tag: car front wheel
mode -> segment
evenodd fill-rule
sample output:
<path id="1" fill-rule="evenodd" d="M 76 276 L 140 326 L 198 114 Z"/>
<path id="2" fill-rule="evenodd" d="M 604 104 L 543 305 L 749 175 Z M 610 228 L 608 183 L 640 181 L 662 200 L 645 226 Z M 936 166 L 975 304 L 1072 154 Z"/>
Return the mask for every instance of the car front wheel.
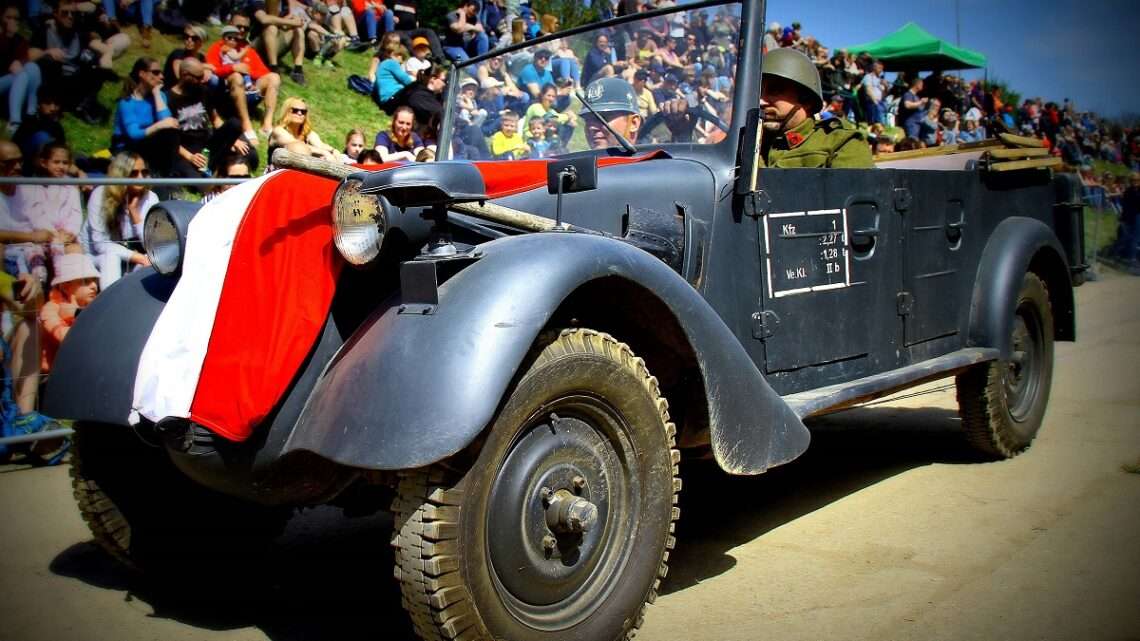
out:
<path id="1" fill-rule="evenodd" d="M 548 338 L 537 348 L 487 433 L 479 451 L 463 463 L 450 462 L 403 473 L 394 505 L 396 576 L 415 629 L 423 639 L 503 639 L 537 641 L 572 638 L 605 641 L 627 639 L 641 623 L 644 607 L 655 599 L 672 544 L 680 484 L 674 425 L 669 421 L 668 406 L 643 361 L 612 336 L 586 329 L 568 329 Z"/>

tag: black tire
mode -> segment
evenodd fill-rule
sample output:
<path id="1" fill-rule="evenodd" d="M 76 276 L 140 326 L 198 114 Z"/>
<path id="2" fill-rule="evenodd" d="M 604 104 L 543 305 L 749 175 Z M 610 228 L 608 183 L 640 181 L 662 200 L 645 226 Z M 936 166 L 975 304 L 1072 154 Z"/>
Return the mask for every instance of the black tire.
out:
<path id="1" fill-rule="evenodd" d="M 435 466 L 403 473 L 395 503 L 395 574 L 416 631 L 423 639 L 541 641 L 570 638 L 609 641 L 629 639 L 641 624 L 645 606 L 654 601 L 674 540 L 680 484 L 674 427 L 656 381 L 629 348 L 611 336 L 586 329 L 568 329 L 539 346 L 499 412 L 470 465 Z M 558 517 L 560 506 L 588 504 L 596 509 L 596 518 L 584 533 L 571 532 L 573 521 Z"/>
<path id="2" fill-rule="evenodd" d="M 155 573 L 185 575 L 189 573 L 206 576 L 206 571 L 246 567 L 284 528 L 292 512 L 288 508 L 264 507 L 223 495 L 195 484 L 176 469 L 163 450 L 145 444 L 128 427 L 80 423 L 75 426 L 71 456 L 72 487 L 78 507 L 96 542 L 111 555 L 132 569 Z"/>
<path id="3" fill-rule="evenodd" d="M 992 459 L 1013 458 L 1028 448 L 1040 428 L 1048 401 L 1053 371 L 1054 323 L 1046 284 L 1035 274 L 1027 273 L 1024 278 L 1015 309 L 1011 342 L 1011 358 L 974 366 L 956 378 L 959 411 L 968 442 L 980 453 Z"/>

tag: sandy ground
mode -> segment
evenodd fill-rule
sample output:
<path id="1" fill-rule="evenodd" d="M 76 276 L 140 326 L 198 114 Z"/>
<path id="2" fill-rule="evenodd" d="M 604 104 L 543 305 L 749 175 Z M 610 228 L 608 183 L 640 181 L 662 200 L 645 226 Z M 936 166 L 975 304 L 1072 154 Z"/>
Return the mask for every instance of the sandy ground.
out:
<path id="1" fill-rule="evenodd" d="M 1051 405 L 1040 435 L 1029 452 L 1009 462 L 976 464 L 958 440 L 954 397 L 943 381 L 924 387 L 929 393 L 839 414 L 813 425 L 814 445 L 802 459 L 756 478 L 728 478 L 698 464 L 683 467 L 682 517 L 668 579 L 638 638 L 656 641 L 723 641 L 760 639 L 1109 640 L 1140 639 L 1140 475 L 1121 470 L 1140 455 L 1140 278 L 1109 275 L 1078 290 L 1079 343 L 1058 345 Z M 270 553 L 273 563 L 244 598 L 220 601 L 207 594 L 179 594 L 122 570 L 94 546 L 72 502 L 66 470 L 7 467 L 0 472 L 0 640 L 193 640 L 412 639 L 390 576 L 389 520 L 383 515 L 348 520 L 332 509 L 311 510 L 296 518 Z"/>

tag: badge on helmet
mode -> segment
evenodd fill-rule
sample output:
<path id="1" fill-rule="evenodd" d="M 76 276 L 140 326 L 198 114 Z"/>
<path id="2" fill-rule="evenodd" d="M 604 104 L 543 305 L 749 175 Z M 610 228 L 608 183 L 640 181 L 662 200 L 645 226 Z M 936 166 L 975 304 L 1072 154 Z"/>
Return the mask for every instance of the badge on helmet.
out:
<path id="1" fill-rule="evenodd" d="M 638 113 L 637 97 L 631 85 L 625 80 L 615 77 L 596 79 L 587 86 L 585 94 L 592 108 L 599 112 L 615 112 Z"/>

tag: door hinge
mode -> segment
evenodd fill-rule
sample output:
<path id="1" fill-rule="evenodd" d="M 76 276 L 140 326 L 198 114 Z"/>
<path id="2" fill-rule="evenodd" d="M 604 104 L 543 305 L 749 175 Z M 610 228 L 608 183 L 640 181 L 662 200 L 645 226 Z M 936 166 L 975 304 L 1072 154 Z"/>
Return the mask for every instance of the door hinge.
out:
<path id="1" fill-rule="evenodd" d="M 772 311 L 763 311 L 752 314 L 752 332 L 753 338 L 760 340 L 764 340 L 774 335 L 780 323 L 780 319 L 776 313 Z"/>
<path id="2" fill-rule="evenodd" d="M 763 190 L 757 190 L 746 195 L 744 201 L 744 214 L 753 218 L 758 218 L 766 214 L 771 206 L 771 197 Z"/>
<path id="3" fill-rule="evenodd" d="M 898 293 L 896 297 L 898 315 L 905 316 L 909 315 L 913 312 L 914 304 L 914 296 L 909 292 L 904 291 Z"/>
<path id="4" fill-rule="evenodd" d="M 898 211 L 905 211 L 909 209 L 912 202 L 912 195 L 910 190 L 904 187 L 894 188 L 894 208 Z"/>

